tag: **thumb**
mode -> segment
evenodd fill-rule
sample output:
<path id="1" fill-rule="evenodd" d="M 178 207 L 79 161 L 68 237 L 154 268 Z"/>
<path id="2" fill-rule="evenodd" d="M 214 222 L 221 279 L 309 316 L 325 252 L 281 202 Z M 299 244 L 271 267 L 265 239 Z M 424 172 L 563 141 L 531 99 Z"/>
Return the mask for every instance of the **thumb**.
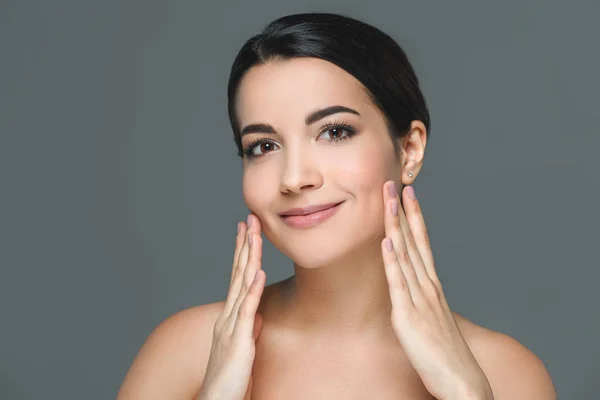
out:
<path id="1" fill-rule="evenodd" d="M 263 323 L 263 317 L 257 312 L 255 315 L 254 327 L 253 336 L 255 342 L 258 338 L 262 329 Z"/>

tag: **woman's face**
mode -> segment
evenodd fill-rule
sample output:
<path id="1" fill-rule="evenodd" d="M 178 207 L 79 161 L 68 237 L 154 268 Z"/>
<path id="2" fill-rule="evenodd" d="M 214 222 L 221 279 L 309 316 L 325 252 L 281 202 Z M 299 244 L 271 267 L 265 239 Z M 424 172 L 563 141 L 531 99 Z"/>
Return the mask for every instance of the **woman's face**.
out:
<path id="1" fill-rule="evenodd" d="M 237 100 L 238 123 L 242 132 L 242 146 L 247 153 L 243 159 L 243 195 L 248 208 L 260 219 L 265 236 L 281 251 L 301 267 L 314 268 L 338 261 L 367 246 L 379 246 L 384 234 L 382 194 L 382 186 L 387 179 L 399 182 L 402 171 L 382 114 L 370 102 L 360 82 L 342 69 L 329 62 L 315 58 L 294 58 L 294 59 L 257 66 L 248 71 L 240 85 Z M 316 225 L 297 227 L 278 214 L 290 209 L 341 202 L 334 214 Z M 307 117 L 315 112 L 334 106 L 342 106 L 355 111 L 338 111 L 307 122 Z M 250 125 L 264 125 L 260 127 L 247 129 Z M 311 217 L 295 217 L 301 221 Z"/>

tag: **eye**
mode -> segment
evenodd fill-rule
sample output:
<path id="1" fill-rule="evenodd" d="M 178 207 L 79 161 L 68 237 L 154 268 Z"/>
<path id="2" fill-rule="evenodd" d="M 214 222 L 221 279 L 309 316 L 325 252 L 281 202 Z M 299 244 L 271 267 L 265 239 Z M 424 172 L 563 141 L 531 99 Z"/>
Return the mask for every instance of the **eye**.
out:
<path id="1" fill-rule="evenodd" d="M 325 124 L 322 128 L 319 136 L 329 136 L 329 138 L 325 138 L 324 140 L 329 143 L 337 143 L 352 138 L 357 132 L 356 128 L 349 124 L 341 121 L 336 121 Z M 243 154 L 249 159 L 260 157 L 280 147 L 274 141 L 264 138 L 258 138 L 248 144 L 243 150 Z"/>
<path id="2" fill-rule="evenodd" d="M 266 139 L 258 139 L 253 141 L 244 148 L 243 153 L 250 158 L 260 156 L 270 152 L 275 149 L 276 143 L 270 140 Z"/>
<path id="3" fill-rule="evenodd" d="M 334 127 L 328 129 L 321 134 L 322 135 L 328 135 L 331 137 L 326 140 L 331 141 L 336 141 L 341 140 L 345 138 L 344 133 L 344 132 L 348 133 L 350 132 L 346 129 L 341 127 Z"/>
<path id="4" fill-rule="evenodd" d="M 324 139 L 328 142 L 337 142 L 351 138 L 352 136 L 356 134 L 356 129 L 352 126 L 346 123 L 342 122 L 335 122 L 327 124 L 323 128 L 323 130 L 320 135 L 329 136 L 330 138 Z"/>

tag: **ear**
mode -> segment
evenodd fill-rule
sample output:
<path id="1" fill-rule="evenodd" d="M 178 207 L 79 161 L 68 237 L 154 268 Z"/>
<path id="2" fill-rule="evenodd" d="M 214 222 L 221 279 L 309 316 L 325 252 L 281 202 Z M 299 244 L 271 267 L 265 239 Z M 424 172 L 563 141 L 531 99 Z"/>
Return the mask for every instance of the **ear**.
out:
<path id="1" fill-rule="evenodd" d="M 409 185 L 413 183 L 418 175 L 423 163 L 423 162 L 427 139 L 427 131 L 424 124 L 418 120 L 411 121 L 411 126 L 408 133 L 401 139 L 399 150 L 401 154 L 402 166 L 401 176 L 400 179 L 403 185 Z M 412 170 L 412 178 L 407 174 Z"/>

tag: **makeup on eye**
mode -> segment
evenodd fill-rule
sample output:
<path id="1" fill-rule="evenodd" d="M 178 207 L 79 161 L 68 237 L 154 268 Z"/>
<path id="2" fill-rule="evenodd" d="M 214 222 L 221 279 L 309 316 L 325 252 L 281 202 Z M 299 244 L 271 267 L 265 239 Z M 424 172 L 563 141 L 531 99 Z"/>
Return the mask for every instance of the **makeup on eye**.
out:
<path id="1" fill-rule="evenodd" d="M 325 139 L 326 142 L 331 143 L 338 143 L 350 139 L 358 133 L 356 128 L 352 125 L 344 121 L 337 120 L 335 121 L 329 122 L 322 126 L 319 132 L 319 136 L 332 131 L 335 130 L 341 133 L 346 132 L 345 136 L 338 137 L 331 139 Z M 261 154 L 255 154 L 254 151 L 257 147 L 267 144 L 271 146 L 279 146 L 274 140 L 267 138 L 258 138 L 253 140 L 243 148 L 243 153 L 248 159 L 259 157 L 269 152 Z"/>

